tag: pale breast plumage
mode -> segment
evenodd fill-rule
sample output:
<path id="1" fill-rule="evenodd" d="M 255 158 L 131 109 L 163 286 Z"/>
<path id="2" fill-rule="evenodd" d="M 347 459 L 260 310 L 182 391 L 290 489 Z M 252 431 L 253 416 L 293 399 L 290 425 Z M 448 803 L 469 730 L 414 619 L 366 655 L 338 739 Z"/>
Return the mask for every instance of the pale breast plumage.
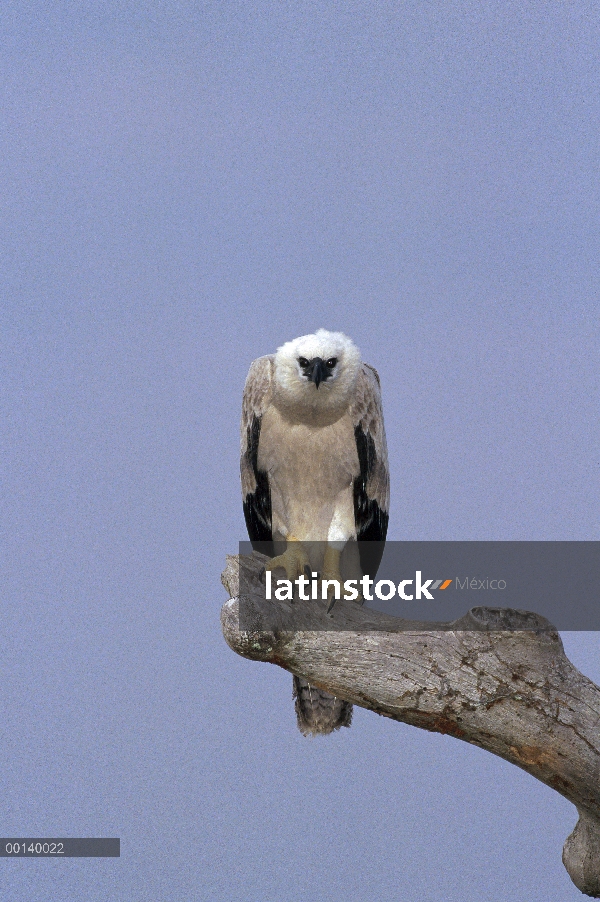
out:
<path id="1" fill-rule="evenodd" d="M 253 361 L 244 388 L 241 428 L 241 474 L 244 511 L 251 541 L 271 541 L 273 537 L 272 473 L 281 473 L 287 497 L 296 495 L 300 504 L 322 501 L 323 495 L 336 495 L 344 482 L 353 493 L 354 539 L 384 541 L 387 530 L 389 503 L 389 481 L 386 443 L 378 374 L 371 366 L 362 363 L 357 376 L 356 385 L 347 412 L 336 423 L 321 427 L 290 423 L 273 405 L 273 356 L 266 356 Z M 319 534 L 308 538 L 327 540 L 327 535 Z M 289 523 L 290 531 L 294 532 L 295 523 Z"/>

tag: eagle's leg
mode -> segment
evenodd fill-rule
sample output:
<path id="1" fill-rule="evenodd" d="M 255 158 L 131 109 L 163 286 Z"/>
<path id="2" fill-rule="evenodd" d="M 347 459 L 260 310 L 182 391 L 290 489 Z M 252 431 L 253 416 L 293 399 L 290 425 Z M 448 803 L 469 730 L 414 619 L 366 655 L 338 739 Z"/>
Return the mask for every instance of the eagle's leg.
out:
<path id="1" fill-rule="evenodd" d="M 327 596 L 328 606 L 327 611 L 330 612 L 334 605 L 337 598 L 341 596 L 343 581 L 340 571 L 340 563 L 341 551 L 328 543 L 325 550 L 321 577 L 322 581 L 329 580 L 327 587 Z M 335 583 L 339 586 L 339 594 L 336 594 Z"/>
<path id="2" fill-rule="evenodd" d="M 281 566 L 285 571 L 287 578 L 292 581 L 301 575 L 305 575 L 310 573 L 310 562 L 308 554 L 301 541 L 291 534 L 286 539 L 287 544 L 286 551 L 282 554 L 271 559 L 265 566 L 265 570 L 274 570 Z"/>

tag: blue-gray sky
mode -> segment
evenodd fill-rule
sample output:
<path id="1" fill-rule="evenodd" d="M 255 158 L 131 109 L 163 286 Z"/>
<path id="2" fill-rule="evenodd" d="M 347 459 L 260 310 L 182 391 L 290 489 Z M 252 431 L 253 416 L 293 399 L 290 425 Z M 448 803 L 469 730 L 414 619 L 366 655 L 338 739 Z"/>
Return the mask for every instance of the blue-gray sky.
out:
<path id="1" fill-rule="evenodd" d="M 243 382 L 251 360 L 297 335 L 322 327 L 347 331 L 381 373 L 392 474 L 391 539 L 598 539 L 600 530 L 598 474 L 599 21 L 595 3 L 364 2 L 5 2 L 0 17 L 2 235 L 0 245 L 3 409 L 1 835 L 121 836 L 121 860 L 1 863 L 2 896 L 30 901 L 259 900 L 510 902 L 581 899 L 560 863 L 561 846 L 577 819 L 573 806 L 523 772 L 467 744 L 388 721 L 356 708 L 353 727 L 322 741 L 307 741 L 295 730 L 290 674 L 236 657 L 222 641 L 218 619 L 224 558 L 245 537 L 238 481 L 238 423 Z M 564 636 L 572 661 L 600 680 L 597 633 Z"/>

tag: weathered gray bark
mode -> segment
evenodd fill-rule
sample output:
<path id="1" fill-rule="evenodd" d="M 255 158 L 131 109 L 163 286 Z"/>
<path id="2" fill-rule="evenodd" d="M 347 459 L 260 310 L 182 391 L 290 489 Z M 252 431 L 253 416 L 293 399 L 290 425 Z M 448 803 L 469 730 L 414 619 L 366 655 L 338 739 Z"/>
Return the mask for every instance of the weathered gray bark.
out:
<path id="1" fill-rule="evenodd" d="M 294 607 L 285 602 L 267 601 L 259 578 L 265 559 L 256 553 L 250 558 L 229 557 L 222 580 L 231 597 L 221 610 L 223 634 L 231 648 L 244 657 L 276 664 L 334 695 L 388 717 L 432 731 L 449 734 L 487 750 L 519 766 L 572 801 L 580 814 L 578 823 L 563 847 L 563 862 L 574 884 L 585 894 L 600 899 L 600 689 L 574 667 L 566 657 L 558 633 L 537 615 L 482 608 L 474 609 L 450 631 L 435 631 L 417 623 L 410 624 L 341 600 L 327 616 L 322 601 L 301 602 L 314 607 L 315 624 L 321 621 L 329 628 L 302 632 L 260 629 L 261 620 L 273 623 L 274 610 L 293 618 Z M 257 630 L 241 632 L 238 619 L 239 568 L 244 567 Z"/>

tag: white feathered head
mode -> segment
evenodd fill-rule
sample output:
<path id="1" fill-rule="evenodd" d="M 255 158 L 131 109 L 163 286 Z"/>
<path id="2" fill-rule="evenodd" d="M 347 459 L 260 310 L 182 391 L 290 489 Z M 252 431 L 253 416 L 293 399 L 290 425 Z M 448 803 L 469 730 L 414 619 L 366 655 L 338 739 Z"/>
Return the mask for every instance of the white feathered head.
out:
<path id="1" fill-rule="evenodd" d="M 288 406 L 309 407 L 313 409 L 330 410 L 344 407 L 348 402 L 354 388 L 361 361 L 360 352 L 351 339 L 342 333 L 320 329 L 315 333 L 299 337 L 281 346 L 275 356 L 275 397 Z"/>

